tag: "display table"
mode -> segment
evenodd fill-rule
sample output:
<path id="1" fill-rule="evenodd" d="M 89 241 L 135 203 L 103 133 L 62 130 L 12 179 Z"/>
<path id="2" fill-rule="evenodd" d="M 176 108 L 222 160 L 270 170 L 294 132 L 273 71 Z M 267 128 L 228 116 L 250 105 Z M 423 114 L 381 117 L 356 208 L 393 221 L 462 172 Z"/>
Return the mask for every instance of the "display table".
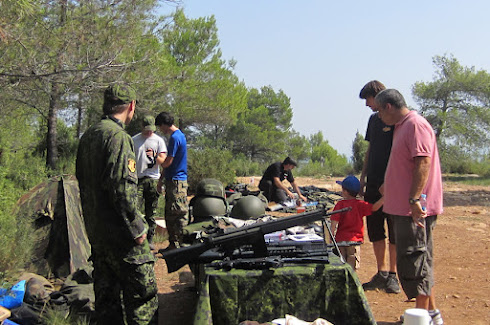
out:
<path id="1" fill-rule="evenodd" d="M 300 264 L 286 264 L 282 267 L 263 270 L 242 270 L 234 269 L 230 271 L 218 270 L 205 265 L 201 266 L 200 295 L 197 304 L 194 325 L 236 325 L 245 320 L 253 320 L 262 323 L 278 318 L 282 318 L 289 314 L 307 321 L 312 321 L 320 317 L 325 319 L 336 325 L 376 324 L 361 285 L 356 274 L 348 264 L 342 264 L 337 256 L 331 255 L 329 264 L 318 264 L 314 263 Z"/>

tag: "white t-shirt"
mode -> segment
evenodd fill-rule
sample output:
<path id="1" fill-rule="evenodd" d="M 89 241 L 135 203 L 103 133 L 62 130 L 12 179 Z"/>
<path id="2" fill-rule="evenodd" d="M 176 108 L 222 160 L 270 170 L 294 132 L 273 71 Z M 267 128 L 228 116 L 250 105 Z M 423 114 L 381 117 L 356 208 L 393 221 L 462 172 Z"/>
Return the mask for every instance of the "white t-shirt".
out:
<path id="1" fill-rule="evenodd" d="M 148 164 L 152 162 L 150 160 L 146 154 L 146 149 L 151 148 L 156 156 L 161 153 L 166 153 L 167 149 L 166 145 L 164 141 L 161 137 L 154 133 L 150 137 L 146 138 L 140 133 L 136 134 L 138 135 L 133 136 L 134 147 L 135 151 L 136 161 L 136 169 L 138 178 L 149 177 L 155 179 L 159 179 L 160 175 L 160 166 L 156 164 L 151 168 L 148 168 Z"/>

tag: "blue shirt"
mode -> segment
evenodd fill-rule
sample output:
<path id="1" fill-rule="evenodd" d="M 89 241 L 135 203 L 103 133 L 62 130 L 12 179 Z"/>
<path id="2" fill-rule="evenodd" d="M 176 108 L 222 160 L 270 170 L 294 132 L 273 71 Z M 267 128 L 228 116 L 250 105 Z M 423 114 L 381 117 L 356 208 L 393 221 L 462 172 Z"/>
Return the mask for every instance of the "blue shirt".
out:
<path id="1" fill-rule="evenodd" d="M 184 133 L 178 129 L 170 136 L 168 147 L 168 156 L 173 157 L 172 163 L 169 167 L 165 169 L 165 178 L 168 180 L 187 180 L 187 156 L 186 139 Z"/>

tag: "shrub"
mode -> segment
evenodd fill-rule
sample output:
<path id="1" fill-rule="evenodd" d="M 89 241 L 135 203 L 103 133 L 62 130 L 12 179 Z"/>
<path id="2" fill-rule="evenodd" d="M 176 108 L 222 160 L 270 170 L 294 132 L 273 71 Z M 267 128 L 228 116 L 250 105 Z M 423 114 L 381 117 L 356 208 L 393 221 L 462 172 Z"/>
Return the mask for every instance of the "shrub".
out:
<path id="1" fill-rule="evenodd" d="M 27 191 L 42 181 L 46 179 L 45 164 L 43 159 L 20 151 L 3 152 L 0 173 L 0 229 L 1 233 L 0 238 L 0 277 L 7 277 L 9 272 L 14 272 L 25 265 L 31 249 L 34 244 L 30 236 L 31 230 L 31 226 L 26 221 L 18 221 L 15 213 L 16 201 Z"/>
<path id="2" fill-rule="evenodd" d="M 228 184 L 234 183 L 236 175 L 235 171 L 235 167 L 233 164 L 233 157 L 230 151 L 217 149 L 190 149 L 188 152 L 188 181 L 190 194 L 193 193 L 198 183 L 205 178 L 214 178 L 222 182 L 225 187 Z"/>
<path id="3" fill-rule="evenodd" d="M 259 162 L 253 161 L 246 157 L 242 154 L 234 157 L 232 161 L 232 164 L 235 170 L 236 176 L 245 176 L 262 175 L 265 169 Z"/>
<path id="4" fill-rule="evenodd" d="M 311 161 L 304 165 L 301 165 L 295 173 L 296 175 L 301 176 L 311 176 L 315 177 L 328 176 L 342 176 L 353 173 L 353 167 L 346 162 L 338 164 L 332 164 L 324 163 L 323 165 L 319 162 L 315 162 Z"/>

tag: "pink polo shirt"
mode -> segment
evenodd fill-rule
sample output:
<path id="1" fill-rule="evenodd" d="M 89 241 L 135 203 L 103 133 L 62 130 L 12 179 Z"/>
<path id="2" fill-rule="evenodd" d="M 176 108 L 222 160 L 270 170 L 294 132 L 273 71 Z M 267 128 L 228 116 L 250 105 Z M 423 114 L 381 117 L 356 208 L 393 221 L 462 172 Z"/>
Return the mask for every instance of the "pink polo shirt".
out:
<path id="1" fill-rule="evenodd" d="M 439 215 L 443 212 L 442 183 L 440 164 L 435 134 L 431 126 L 426 119 L 421 116 L 415 111 L 410 111 L 402 120 L 395 125 L 392 148 L 385 175 L 384 190 L 384 202 L 383 211 L 387 214 L 409 216 L 411 212 L 409 201 L 414 167 L 414 158 L 420 156 L 431 157 L 431 164 L 427 183 L 422 193 L 427 194 L 427 215 Z"/>

